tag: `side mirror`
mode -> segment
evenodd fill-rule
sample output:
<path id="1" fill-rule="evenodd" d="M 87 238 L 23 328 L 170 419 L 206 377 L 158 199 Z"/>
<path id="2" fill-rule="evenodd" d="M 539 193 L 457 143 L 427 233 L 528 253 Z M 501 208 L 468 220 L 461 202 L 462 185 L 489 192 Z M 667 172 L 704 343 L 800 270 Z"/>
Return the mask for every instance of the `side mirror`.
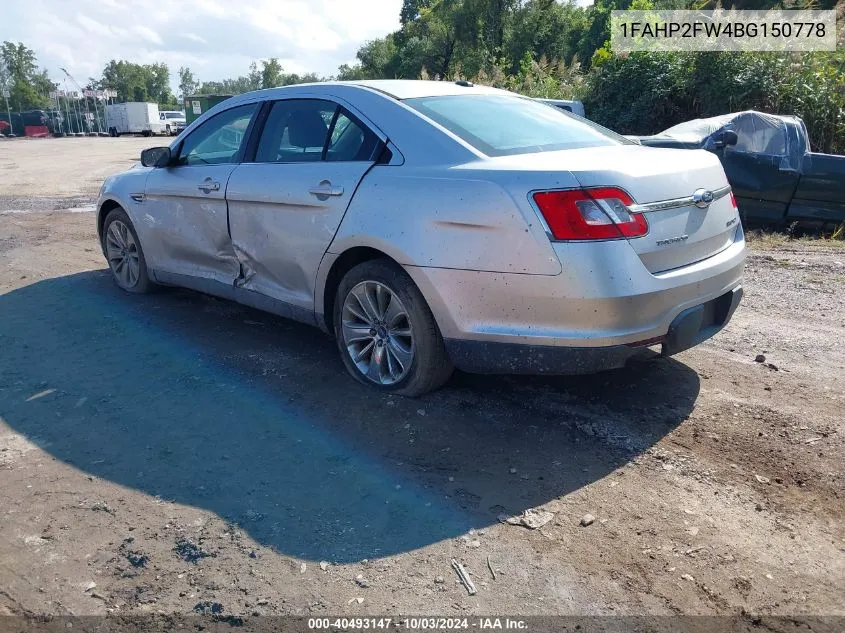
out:
<path id="1" fill-rule="evenodd" d="M 142 151 L 141 156 L 141 162 L 144 167 L 163 167 L 168 165 L 171 159 L 171 153 L 169 147 L 154 147 Z"/>
<path id="2" fill-rule="evenodd" d="M 738 141 L 738 136 L 736 132 L 732 130 L 723 130 L 714 137 L 714 144 L 717 149 L 720 149 L 729 146 L 735 146 Z"/>

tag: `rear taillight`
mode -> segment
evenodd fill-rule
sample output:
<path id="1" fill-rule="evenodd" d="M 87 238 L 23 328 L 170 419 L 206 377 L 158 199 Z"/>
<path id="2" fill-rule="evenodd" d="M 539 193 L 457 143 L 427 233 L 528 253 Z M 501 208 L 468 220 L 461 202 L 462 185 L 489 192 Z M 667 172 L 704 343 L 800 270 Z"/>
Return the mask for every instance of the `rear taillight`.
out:
<path id="1" fill-rule="evenodd" d="M 638 237 L 648 233 L 648 224 L 644 214 L 632 212 L 629 207 L 635 203 L 627 193 L 620 189 L 609 187 L 578 190 L 536 192 L 533 197 L 555 240 L 606 240 Z"/>
<path id="2" fill-rule="evenodd" d="M 731 190 L 730 195 L 730 201 L 734 209 L 737 210 L 738 208 L 737 202 L 734 194 Z"/>

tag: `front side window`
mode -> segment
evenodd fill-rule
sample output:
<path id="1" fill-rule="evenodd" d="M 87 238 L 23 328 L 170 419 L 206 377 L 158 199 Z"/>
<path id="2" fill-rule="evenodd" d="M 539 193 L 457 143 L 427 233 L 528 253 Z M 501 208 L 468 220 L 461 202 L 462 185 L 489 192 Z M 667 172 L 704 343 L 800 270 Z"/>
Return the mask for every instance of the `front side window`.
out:
<path id="1" fill-rule="evenodd" d="M 246 131 L 251 119 L 257 108 L 257 104 L 252 103 L 240 106 L 227 110 L 215 116 L 202 124 L 187 137 L 183 143 L 179 155 L 178 164 L 184 165 L 223 164 L 230 163 L 235 161 L 243 144 Z"/>
<path id="2" fill-rule="evenodd" d="M 488 156 L 500 156 L 578 148 L 630 144 L 626 139 L 594 123 L 570 116 L 562 111 L 530 99 L 507 95 L 490 95 L 476 94 L 406 99 L 405 103 Z"/>

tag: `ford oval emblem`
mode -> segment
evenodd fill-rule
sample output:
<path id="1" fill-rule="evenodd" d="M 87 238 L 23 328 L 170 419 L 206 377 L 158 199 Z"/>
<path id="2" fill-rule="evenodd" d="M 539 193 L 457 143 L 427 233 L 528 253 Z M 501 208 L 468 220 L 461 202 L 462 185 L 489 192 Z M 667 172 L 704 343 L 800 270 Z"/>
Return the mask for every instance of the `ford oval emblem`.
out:
<path id="1" fill-rule="evenodd" d="M 693 202 L 696 207 L 704 209 L 708 207 L 713 202 L 714 198 L 713 192 L 702 188 L 703 189 L 697 189 L 693 194 Z"/>

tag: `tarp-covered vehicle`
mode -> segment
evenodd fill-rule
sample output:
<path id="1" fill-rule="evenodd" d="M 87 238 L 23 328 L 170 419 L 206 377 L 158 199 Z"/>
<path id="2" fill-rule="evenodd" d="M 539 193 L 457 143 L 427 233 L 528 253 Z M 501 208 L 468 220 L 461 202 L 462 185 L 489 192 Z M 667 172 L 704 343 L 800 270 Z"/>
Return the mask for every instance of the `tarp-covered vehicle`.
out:
<path id="1" fill-rule="evenodd" d="M 810 152 L 807 130 L 803 121 L 796 116 L 780 116 L 751 111 L 746 111 L 704 119 L 697 119 L 676 125 L 654 136 L 634 137 L 641 145 L 708 150 L 719 156 L 737 200 L 741 217 L 745 220 L 776 224 L 798 221 L 806 222 L 837 223 L 845 221 L 845 156 Z"/>

